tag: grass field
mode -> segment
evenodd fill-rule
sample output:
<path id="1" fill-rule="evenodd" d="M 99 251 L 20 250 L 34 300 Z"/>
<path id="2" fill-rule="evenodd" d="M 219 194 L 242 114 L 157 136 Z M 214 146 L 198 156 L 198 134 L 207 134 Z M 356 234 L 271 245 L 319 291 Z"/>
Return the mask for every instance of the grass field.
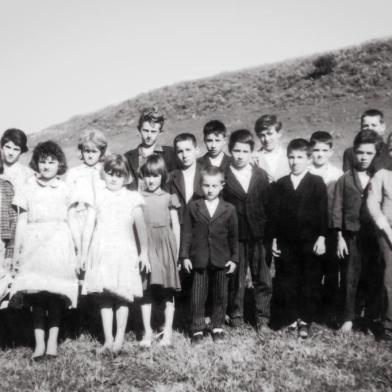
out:
<path id="1" fill-rule="evenodd" d="M 31 349 L 27 347 L 3 350 L 0 354 L 0 390 L 5 391 L 139 391 L 226 391 L 392 391 L 392 348 L 375 342 L 372 336 L 357 332 L 349 337 L 340 336 L 329 329 L 316 325 L 313 329 L 313 336 L 307 340 L 301 340 L 287 332 L 276 332 L 267 336 L 258 335 L 249 325 L 237 330 L 227 329 L 227 339 L 224 343 L 214 344 L 209 336 L 200 346 L 193 348 L 188 338 L 177 331 L 174 335 L 174 346 L 163 349 L 156 344 L 149 350 L 139 348 L 134 332 L 128 333 L 124 351 L 119 357 L 102 357 L 94 352 L 101 344 L 89 335 L 82 335 L 75 340 L 67 339 L 60 345 L 59 358 L 38 363 L 30 363 Z"/>

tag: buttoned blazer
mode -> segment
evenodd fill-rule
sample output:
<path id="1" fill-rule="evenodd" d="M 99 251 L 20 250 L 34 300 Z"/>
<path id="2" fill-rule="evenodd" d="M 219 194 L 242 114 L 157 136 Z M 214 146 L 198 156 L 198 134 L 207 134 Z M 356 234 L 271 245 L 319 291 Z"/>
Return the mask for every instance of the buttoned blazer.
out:
<path id="1" fill-rule="evenodd" d="M 180 259 L 189 258 L 192 262 L 193 268 L 200 269 L 205 269 L 209 265 L 220 269 L 225 268 L 225 264 L 230 260 L 238 264 L 238 224 L 236 211 L 234 206 L 220 199 L 216 210 L 211 218 L 207 208 L 204 199 L 190 201 L 185 213 L 180 252 Z"/>
<path id="2" fill-rule="evenodd" d="M 268 175 L 263 169 L 256 167 L 252 167 L 252 173 L 249 185 L 248 192 L 245 191 L 229 167 L 226 172 L 225 181 L 225 185 L 223 191 L 223 199 L 235 206 L 238 215 L 239 239 L 243 240 L 250 237 L 255 238 L 260 238 L 264 237 L 265 226 L 268 220 L 268 207 L 270 200 L 271 186 L 268 180 Z"/>
<path id="3" fill-rule="evenodd" d="M 326 185 L 320 176 L 314 175 L 308 172 L 301 181 L 295 190 L 289 175 L 283 177 L 274 184 L 271 208 L 272 216 L 271 229 L 273 237 L 277 238 L 280 242 L 291 243 L 298 241 L 307 242 L 315 242 L 319 236 L 326 236 L 328 227 L 328 202 Z"/>

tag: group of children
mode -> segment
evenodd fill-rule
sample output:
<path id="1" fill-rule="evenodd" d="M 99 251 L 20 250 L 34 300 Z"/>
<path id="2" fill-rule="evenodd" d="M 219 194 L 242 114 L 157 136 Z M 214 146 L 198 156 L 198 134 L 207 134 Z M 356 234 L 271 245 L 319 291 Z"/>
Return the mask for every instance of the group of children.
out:
<path id="1" fill-rule="evenodd" d="M 64 311 L 70 307 L 77 307 L 78 295 L 93 297 L 100 309 L 104 338 L 102 352 L 120 353 L 123 345 L 130 303 L 139 298 L 144 329 L 141 346 L 150 347 L 155 339 L 160 338 L 159 345 L 172 345 L 172 332 L 176 301 L 190 309 L 190 332 L 192 344 L 198 344 L 205 338 L 207 326 L 215 342 L 223 341 L 225 322 L 236 328 L 243 324 L 245 291 L 250 279 L 253 287 L 255 327 L 261 334 L 271 333 L 271 300 L 274 288 L 274 304 L 282 315 L 279 327 L 294 331 L 302 338 L 308 337 L 311 325 L 320 315 L 320 308 L 326 316 L 341 315 L 341 332 L 349 333 L 357 316 L 364 310 L 368 326 L 380 340 L 392 341 L 392 170 L 392 137 L 383 143 L 385 128 L 383 113 L 370 109 L 361 117 L 361 129 L 350 148 L 344 152 L 344 173 L 329 162 L 333 152 L 333 137 L 327 132 L 319 131 L 312 134 L 309 141 L 301 138 L 292 139 L 285 150 L 281 145 L 282 125 L 275 115 L 264 115 L 255 122 L 255 133 L 261 144 L 261 149 L 255 152 L 255 138 L 249 130 L 242 129 L 231 132 L 228 142 L 225 124 L 214 119 L 204 126 L 205 155 L 200 158 L 196 138 L 192 133 L 181 133 L 174 138 L 173 147 L 159 145 L 158 140 L 163 131 L 164 117 L 156 108 L 143 110 L 138 126 L 142 142 L 138 147 L 122 155 L 107 153 L 107 141 L 102 131 L 88 127 L 81 135 L 78 147 L 82 164 L 67 171 L 66 158 L 60 146 L 52 141 L 40 142 L 34 149 L 28 169 L 17 160 L 28 149 L 25 133 L 16 129 L 8 129 L 1 138 L 3 172 L 0 180 L 1 214 L 0 230 L 2 253 L 1 294 L 11 307 L 29 307 L 32 312 L 35 339 L 34 360 L 57 356 L 58 333 Z M 151 324 L 152 305 L 164 303 L 164 325 L 160 334 L 154 334 Z M 273 283 L 270 270 L 273 263 L 277 272 Z M 117 331 L 113 335 L 114 317 Z"/>

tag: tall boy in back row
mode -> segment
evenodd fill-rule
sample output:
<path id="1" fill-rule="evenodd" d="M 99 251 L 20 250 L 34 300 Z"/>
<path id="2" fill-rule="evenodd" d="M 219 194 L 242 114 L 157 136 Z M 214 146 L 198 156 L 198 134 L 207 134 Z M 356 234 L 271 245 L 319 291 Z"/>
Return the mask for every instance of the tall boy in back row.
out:
<path id="1" fill-rule="evenodd" d="M 255 319 L 257 329 L 261 332 L 269 332 L 270 306 L 272 291 L 272 282 L 269 269 L 266 262 L 264 244 L 264 230 L 268 219 L 267 214 L 270 197 L 270 186 L 267 175 L 264 170 L 251 165 L 254 146 L 253 135 L 247 130 L 237 130 L 231 134 L 229 142 L 229 150 L 232 158 L 230 166 L 226 173 L 225 186 L 223 192 L 223 198 L 235 206 L 238 216 L 239 242 L 239 264 L 233 280 L 229 289 L 229 296 L 228 313 L 231 319 L 232 326 L 236 327 L 242 324 L 244 315 L 244 301 L 246 272 L 249 265 L 253 283 L 255 303 Z"/>
<path id="2" fill-rule="evenodd" d="M 296 330 L 301 338 L 308 337 L 311 323 L 315 320 L 320 299 L 321 273 L 321 263 L 320 256 L 325 253 L 325 241 L 328 225 L 328 204 L 326 187 L 321 177 L 311 174 L 308 170 L 311 160 L 312 151 L 309 142 L 303 139 L 293 139 L 287 147 L 287 155 L 291 173 L 277 181 L 274 188 L 272 207 L 272 231 L 273 235 L 272 252 L 277 259 L 276 264 L 276 282 L 278 294 L 282 302 L 282 306 L 289 329 Z"/>

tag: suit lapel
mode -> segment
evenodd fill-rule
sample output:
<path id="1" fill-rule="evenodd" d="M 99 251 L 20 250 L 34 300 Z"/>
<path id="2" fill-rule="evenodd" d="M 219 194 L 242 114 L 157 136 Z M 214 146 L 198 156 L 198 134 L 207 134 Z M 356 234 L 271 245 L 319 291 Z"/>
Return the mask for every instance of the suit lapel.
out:
<path id="1" fill-rule="evenodd" d="M 212 223 L 214 221 L 218 218 L 223 214 L 224 214 L 227 208 L 226 207 L 225 203 L 221 200 L 219 200 L 219 202 L 215 212 L 211 218 L 210 218 Z"/>
<path id="2" fill-rule="evenodd" d="M 185 186 L 184 178 L 183 177 L 183 173 L 180 171 L 182 170 L 177 170 L 173 172 L 173 180 L 172 178 L 173 183 L 177 190 L 181 198 L 183 199 L 184 203 L 186 203 Z"/>
<path id="3" fill-rule="evenodd" d="M 134 149 L 136 150 L 131 151 L 129 155 L 129 163 L 133 172 L 136 178 L 138 172 L 139 160 L 139 158 L 138 149 Z"/>
<path id="4" fill-rule="evenodd" d="M 357 171 L 353 169 L 352 172 L 353 182 L 358 191 L 362 194 L 364 191 L 364 190 L 360 181 Z"/>
<path id="5" fill-rule="evenodd" d="M 199 215 L 201 216 L 206 223 L 209 223 L 211 218 L 209 214 L 208 210 L 204 201 L 204 199 L 200 199 L 196 201 L 196 203 L 198 210 Z"/>
<path id="6" fill-rule="evenodd" d="M 229 167 L 227 172 L 226 183 L 226 187 L 231 189 L 236 195 L 238 198 L 242 199 L 246 198 L 246 194 L 244 190 L 239 182 L 233 173 L 230 167 Z"/>

